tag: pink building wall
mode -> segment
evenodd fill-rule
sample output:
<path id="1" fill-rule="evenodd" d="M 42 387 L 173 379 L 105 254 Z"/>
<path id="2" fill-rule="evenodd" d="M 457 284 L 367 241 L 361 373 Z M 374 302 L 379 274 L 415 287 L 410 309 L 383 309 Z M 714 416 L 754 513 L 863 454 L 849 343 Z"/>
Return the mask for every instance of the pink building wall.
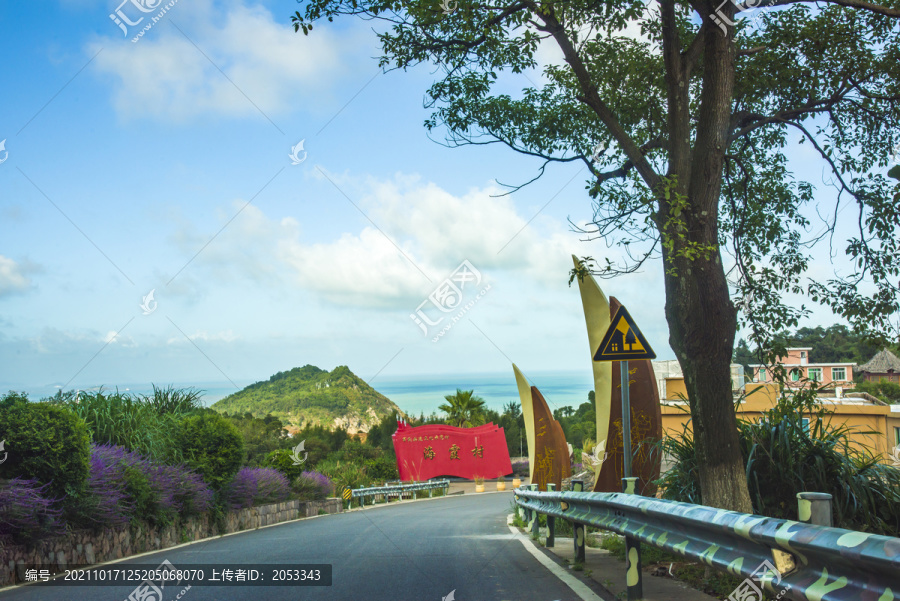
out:
<path id="1" fill-rule="evenodd" d="M 850 388 L 854 388 L 853 377 L 854 363 L 813 363 L 809 361 L 811 348 L 789 348 L 787 357 L 783 358 L 782 364 L 788 372 L 788 385 L 802 386 L 804 380 L 815 380 L 819 386 Z M 763 382 L 772 382 L 772 374 L 770 369 L 761 365 L 750 365 L 754 381 Z"/>

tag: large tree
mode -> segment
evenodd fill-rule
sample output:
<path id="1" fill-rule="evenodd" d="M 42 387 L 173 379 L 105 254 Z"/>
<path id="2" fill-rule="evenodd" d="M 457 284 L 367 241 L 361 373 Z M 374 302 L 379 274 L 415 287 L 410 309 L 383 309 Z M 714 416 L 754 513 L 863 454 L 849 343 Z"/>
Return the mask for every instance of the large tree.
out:
<path id="1" fill-rule="evenodd" d="M 629 259 L 588 263 L 595 275 L 610 276 L 638 269 L 647 259 L 662 257 L 670 343 L 684 371 L 693 422 L 703 498 L 706 504 L 747 512 L 751 510 L 735 424 L 729 366 L 738 322 L 744 319 L 758 348 L 770 348 L 771 332 L 795 325 L 806 309 L 785 303 L 787 293 L 806 294 L 861 327 L 886 331 L 898 309 L 898 207 L 883 171 L 900 136 L 900 48 L 898 44 L 899 0 L 770 0 L 751 24 L 743 7 L 717 0 L 443 0 L 302 0 L 301 9 L 292 18 L 296 30 L 308 33 L 315 21 L 351 14 L 381 22 L 382 66 L 401 69 L 428 62 L 439 67 L 426 104 L 435 111 L 425 124 L 429 130 L 442 128 L 450 145 L 498 143 L 542 161 L 538 178 L 550 163 L 580 163 L 586 171 L 595 213 L 586 233 L 622 243 Z M 815 282 L 806 276 L 813 243 L 839 244 L 843 221 L 854 225 L 844 248 L 850 266 Z M 565 65 L 543 65 L 543 86 L 527 79 L 540 44 L 554 44 L 563 54 Z M 799 168 L 836 188 L 823 195 L 789 169 Z M 498 91 L 519 84 L 521 90 L 512 96 Z M 808 151 L 789 152 L 798 139 Z"/>

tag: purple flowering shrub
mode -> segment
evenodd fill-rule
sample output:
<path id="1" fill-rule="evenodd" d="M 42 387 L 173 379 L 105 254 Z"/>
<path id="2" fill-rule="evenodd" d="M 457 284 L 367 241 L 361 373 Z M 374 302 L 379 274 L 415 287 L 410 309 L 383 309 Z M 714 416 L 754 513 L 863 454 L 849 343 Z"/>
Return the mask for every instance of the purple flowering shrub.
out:
<path id="1" fill-rule="evenodd" d="M 171 497 L 181 516 L 185 517 L 202 513 L 211 509 L 213 505 L 214 494 L 210 488 L 204 481 L 200 475 L 184 466 L 158 466 L 163 473 L 157 476 L 157 480 L 163 480 L 171 484 Z"/>
<path id="2" fill-rule="evenodd" d="M 9 480 L 0 480 L 0 540 L 4 539 L 16 543 L 26 543 L 43 537 L 59 535 L 65 533 L 65 525 L 60 518 L 61 510 L 56 507 L 59 499 L 50 499 L 45 496 L 49 484 L 41 485 L 37 480 L 17 478 Z"/>
<path id="3" fill-rule="evenodd" d="M 213 493 L 198 475 L 183 466 L 173 466 L 155 463 L 139 454 L 116 445 L 91 445 L 91 468 L 87 488 L 88 493 L 82 503 L 81 515 L 96 526 L 125 524 L 132 518 L 138 518 L 157 523 L 171 523 L 176 516 L 194 515 L 207 510 L 212 506 Z"/>
<path id="4" fill-rule="evenodd" d="M 249 508 L 255 505 L 285 501 L 290 495 L 290 487 L 285 475 L 273 468 L 258 468 L 244 467 L 239 470 L 233 479 L 223 490 L 223 497 L 226 504 L 233 509 Z"/>
<path id="5" fill-rule="evenodd" d="M 123 447 L 110 445 L 91 445 L 90 468 L 87 485 L 87 493 L 82 501 L 81 515 L 97 525 L 120 525 L 128 522 L 134 510 L 134 503 L 126 490 L 126 467 L 133 466 L 138 458 Z"/>
<path id="6" fill-rule="evenodd" d="M 522 459 L 511 462 L 514 476 L 529 476 L 530 471 L 529 460 L 527 459 Z"/>
<path id="7" fill-rule="evenodd" d="M 25 543 L 66 532 L 66 521 L 75 526 L 100 528 L 127 524 L 133 517 L 156 523 L 170 523 L 178 516 L 186 517 L 210 510 L 213 506 L 213 492 L 199 475 L 185 467 L 159 464 L 121 446 L 93 444 L 90 451 L 89 472 L 84 493 L 64 499 L 53 499 L 48 496 L 49 483 L 42 485 L 36 480 L 19 478 L 0 480 L 0 539 L 16 543 Z M 278 483 L 273 484 L 263 478 L 258 495 L 278 496 Z"/>
<path id="8" fill-rule="evenodd" d="M 292 488 L 300 500 L 322 500 L 332 495 L 334 488 L 333 484 L 329 478 L 323 474 L 315 471 L 304 471 L 292 482 Z"/>

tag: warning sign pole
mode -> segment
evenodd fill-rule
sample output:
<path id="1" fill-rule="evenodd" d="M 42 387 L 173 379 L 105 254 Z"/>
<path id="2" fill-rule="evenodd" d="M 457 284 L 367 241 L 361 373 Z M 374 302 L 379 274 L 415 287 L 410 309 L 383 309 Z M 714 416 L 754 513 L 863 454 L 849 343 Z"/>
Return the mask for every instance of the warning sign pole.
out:
<path id="1" fill-rule="evenodd" d="M 629 393 L 630 377 L 628 360 L 653 359 L 657 356 L 623 305 L 620 306 L 613 318 L 594 356 L 594 361 L 619 361 L 621 370 L 620 384 L 622 407 L 622 427 L 624 463 L 623 472 L 625 478 L 630 478 L 632 474 L 632 461 L 630 411 L 630 397 Z"/>
<path id="2" fill-rule="evenodd" d="M 630 377 L 627 359 L 620 362 L 621 370 L 621 375 L 620 379 L 621 385 L 622 417 L 623 447 L 624 460 L 623 473 L 623 478 L 630 478 L 632 475 L 632 460 L 631 437 L 629 381 Z"/>

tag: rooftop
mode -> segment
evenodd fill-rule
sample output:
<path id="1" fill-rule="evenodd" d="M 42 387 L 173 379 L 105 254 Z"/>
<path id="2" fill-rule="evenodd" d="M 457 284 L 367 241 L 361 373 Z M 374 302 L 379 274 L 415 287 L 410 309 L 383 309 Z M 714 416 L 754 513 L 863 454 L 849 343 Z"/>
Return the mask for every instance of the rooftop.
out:
<path id="1" fill-rule="evenodd" d="M 886 373 L 890 371 L 900 372 L 900 359 L 887 349 L 885 348 L 874 356 L 870 361 L 863 365 L 859 366 L 858 371 L 862 371 L 870 373 Z"/>

